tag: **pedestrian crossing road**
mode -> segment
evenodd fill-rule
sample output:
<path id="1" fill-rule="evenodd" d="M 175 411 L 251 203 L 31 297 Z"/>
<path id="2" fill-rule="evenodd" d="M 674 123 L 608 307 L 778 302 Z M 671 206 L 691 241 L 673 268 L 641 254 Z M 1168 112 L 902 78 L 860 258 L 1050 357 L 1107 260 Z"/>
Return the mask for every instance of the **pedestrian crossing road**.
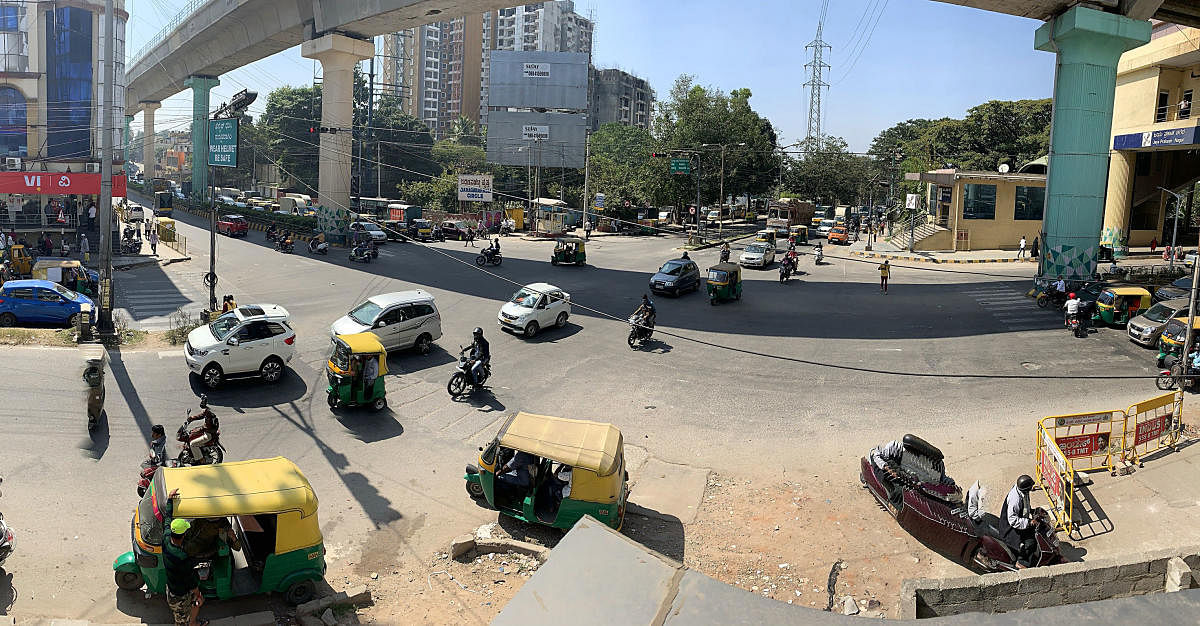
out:
<path id="1" fill-rule="evenodd" d="M 988 285 L 984 284 L 964 290 L 964 293 L 973 299 L 990 314 L 1007 330 L 1012 331 L 1053 329 L 1062 326 L 1062 314 L 1051 309 L 1038 308 L 1034 300 L 1011 285 Z"/>
<path id="2" fill-rule="evenodd" d="M 116 310 L 124 313 L 131 321 L 130 328 L 142 330 L 169 330 L 171 314 L 180 309 L 191 315 L 207 308 L 208 293 L 203 283 L 203 272 L 174 272 L 169 276 L 159 271 L 147 271 L 132 270 L 116 273 Z"/>

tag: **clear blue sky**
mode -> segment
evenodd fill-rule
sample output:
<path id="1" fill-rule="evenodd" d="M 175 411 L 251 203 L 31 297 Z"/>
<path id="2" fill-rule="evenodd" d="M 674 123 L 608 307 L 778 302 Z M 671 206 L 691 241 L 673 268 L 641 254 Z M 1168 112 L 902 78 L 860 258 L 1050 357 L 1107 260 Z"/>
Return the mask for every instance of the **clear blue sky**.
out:
<path id="1" fill-rule="evenodd" d="M 864 150 L 879 131 L 899 121 L 917 117 L 963 117 L 967 108 L 991 99 L 1044 98 L 1052 93 L 1054 55 L 1032 49 L 1033 32 L 1041 23 L 928 0 L 830 0 L 823 39 L 834 47 L 828 54 L 830 88 L 825 97 L 824 134 L 843 136 L 854 150 Z M 699 83 L 726 91 L 748 86 L 754 108 L 773 122 L 786 144 L 803 138 L 807 129 L 808 100 L 805 45 L 814 38 L 822 0 L 697 0 L 685 3 L 662 0 L 576 0 L 576 10 L 595 17 L 594 63 L 600 67 L 619 67 L 648 79 L 660 97 L 665 97 L 679 74 L 695 74 Z M 301 57 L 297 47 L 221 77 L 222 85 L 213 91 L 214 104 L 245 87 L 260 91 L 260 101 L 251 108 L 251 113 L 261 112 L 266 91 L 284 84 L 301 85 L 312 83 L 313 61 Z M 130 0 L 129 54 L 136 52 L 186 0 Z M 166 100 L 157 117 L 157 128 L 185 128 L 190 111 L 190 91 Z"/>

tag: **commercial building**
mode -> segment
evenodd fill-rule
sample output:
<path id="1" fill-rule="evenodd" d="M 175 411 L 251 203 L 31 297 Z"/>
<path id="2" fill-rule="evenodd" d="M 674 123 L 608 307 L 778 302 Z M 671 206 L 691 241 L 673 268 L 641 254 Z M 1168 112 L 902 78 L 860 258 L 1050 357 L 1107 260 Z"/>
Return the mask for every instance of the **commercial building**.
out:
<path id="1" fill-rule="evenodd" d="M 82 208 L 98 197 L 104 103 L 104 0 L 75 0 L 56 2 L 4 0 L 0 2 L 0 151 L 5 171 L 0 173 L 0 228 L 17 233 L 48 230 L 63 235 L 76 229 Z M 114 98 L 112 121 L 114 147 L 123 145 L 125 88 L 124 43 L 127 17 L 124 0 L 116 0 Z M 114 181 L 114 195 L 124 195 L 124 177 Z M 114 163 L 124 163 L 123 155 L 117 153 Z"/>
<path id="2" fill-rule="evenodd" d="M 655 94 L 648 81 L 618 69 L 599 69 L 592 67 L 589 72 L 590 93 L 589 98 L 589 123 L 591 131 L 596 131 L 602 124 L 615 123 L 647 129 L 651 127 Z"/>
<path id="3" fill-rule="evenodd" d="M 1131 246 L 1145 246 L 1155 239 L 1161 244 L 1170 242 L 1173 224 L 1168 222 L 1168 206 L 1177 200 L 1163 188 L 1180 195 L 1185 214 L 1191 215 L 1195 200 L 1194 186 L 1200 179 L 1200 131 L 1196 128 L 1200 119 L 1193 107 L 1194 98 L 1200 94 L 1200 29 L 1164 23 L 1154 25 L 1150 42 L 1123 54 L 1118 64 L 1112 130 L 1112 138 L 1101 245 L 1112 246 L 1119 257 Z M 1180 235 L 1186 234 L 1190 227 L 1180 218 Z M 1187 245 L 1196 244 L 1193 235 Z"/>
<path id="4" fill-rule="evenodd" d="M 916 235 L 913 249 L 925 251 L 965 251 L 975 249 L 1016 249 L 1024 236 L 1029 246 L 1041 232 L 1044 214 L 1046 178 L 1043 167 L 1036 160 L 1016 173 L 1008 173 L 943 169 L 915 174 L 906 174 L 906 178 L 927 183 L 926 205 L 930 208 L 930 219 Z"/>

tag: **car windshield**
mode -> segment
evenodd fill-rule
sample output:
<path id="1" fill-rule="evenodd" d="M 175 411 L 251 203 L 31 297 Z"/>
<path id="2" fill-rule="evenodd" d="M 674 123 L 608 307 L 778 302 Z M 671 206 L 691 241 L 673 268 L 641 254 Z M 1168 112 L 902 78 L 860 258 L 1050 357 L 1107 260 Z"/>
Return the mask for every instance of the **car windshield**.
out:
<path id="1" fill-rule="evenodd" d="M 375 319 L 381 310 L 381 307 L 373 302 L 368 300 L 352 310 L 348 315 L 353 319 L 363 325 L 370 326 L 374 324 Z"/>
<path id="2" fill-rule="evenodd" d="M 1177 288 L 1184 289 L 1191 289 L 1191 277 L 1186 276 L 1171 283 L 1171 285 Z"/>
<path id="3" fill-rule="evenodd" d="M 1145 318 L 1155 323 L 1161 323 L 1170 319 L 1176 311 L 1174 307 L 1168 306 L 1162 303 L 1159 303 L 1150 308 L 1144 315 Z"/>
<path id="4" fill-rule="evenodd" d="M 525 308 L 534 308 L 541 294 L 526 287 L 522 287 L 509 301 Z"/>
<path id="5" fill-rule="evenodd" d="M 56 283 L 50 285 L 57 293 L 68 300 L 74 301 L 79 295 L 79 294 Z"/>
<path id="6" fill-rule="evenodd" d="M 832 232 L 837 233 L 844 233 L 847 231 L 843 228 L 839 227 L 832 229 Z"/>
<path id="7" fill-rule="evenodd" d="M 237 327 L 240 322 L 234 310 L 220 316 L 216 320 L 209 324 L 209 329 L 219 341 L 224 341 L 229 334 Z"/>
<path id="8" fill-rule="evenodd" d="M 766 250 L 765 246 L 753 244 L 746 246 L 745 252 L 752 253 L 764 253 Z"/>
<path id="9" fill-rule="evenodd" d="M 676 261 L 669 261 L 662 266 L 658 271 L 663 274 L 674 276 L 679 276 L 684 265 L 683 263 Z"/>
<path id="10" fill-rule="evenodd" d="M 373 223 L 364 223 L 363 226 L 366 230 L 375 231 L 381 231 L 379 226 Z"/>

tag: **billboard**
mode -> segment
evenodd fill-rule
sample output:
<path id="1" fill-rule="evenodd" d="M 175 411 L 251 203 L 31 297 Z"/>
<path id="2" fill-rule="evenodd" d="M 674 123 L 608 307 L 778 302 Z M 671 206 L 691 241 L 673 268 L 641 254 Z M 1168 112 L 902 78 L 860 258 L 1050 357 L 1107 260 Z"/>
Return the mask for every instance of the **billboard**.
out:
<path id="1" fill-rule="evenodd" d="M 474 201 L 489 202 L 493 201 L 493 179 L 492 175 L 458 175 L 458 200 L 463 201 Z"/>
<path id="2" fill-rule="evenodd" d="M 587 105 L 588 69 L 589 55 L 585 53 L 563 52 L 491 50 L 487 107 L 539 108 L 585 110 Z"/>
<path id="3" fill-rule="evenodd" d="M 530 165 L 548 167 L 582 168 L 584 164 L 584 148 L 586 133 L 586 117 L 579 114 L 506 111 L 493 111 L 489 113 L 486 150 L 487 162 L 496 164 L 525 166 Z"/>

